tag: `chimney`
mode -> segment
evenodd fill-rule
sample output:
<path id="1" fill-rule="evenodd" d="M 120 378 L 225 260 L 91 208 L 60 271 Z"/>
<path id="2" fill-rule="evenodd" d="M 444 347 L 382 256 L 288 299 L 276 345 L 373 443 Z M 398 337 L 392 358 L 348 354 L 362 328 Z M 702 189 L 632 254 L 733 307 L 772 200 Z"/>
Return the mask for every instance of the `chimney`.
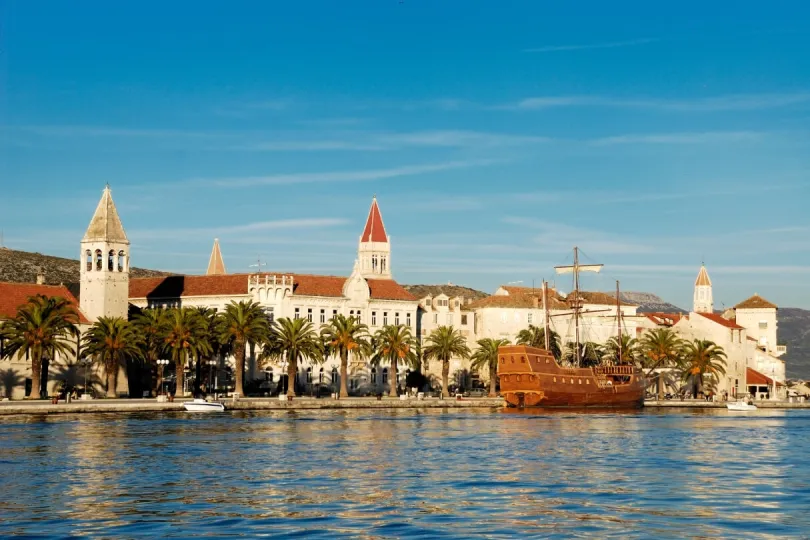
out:
<path id="1" fill-rule="evenodd" d="M 40 270 L 39 268 L 37 275 L 36 276 L 36 284 L 39 285 L 44 285 L 45 283 L 45 275 L 41 268 Z"/>

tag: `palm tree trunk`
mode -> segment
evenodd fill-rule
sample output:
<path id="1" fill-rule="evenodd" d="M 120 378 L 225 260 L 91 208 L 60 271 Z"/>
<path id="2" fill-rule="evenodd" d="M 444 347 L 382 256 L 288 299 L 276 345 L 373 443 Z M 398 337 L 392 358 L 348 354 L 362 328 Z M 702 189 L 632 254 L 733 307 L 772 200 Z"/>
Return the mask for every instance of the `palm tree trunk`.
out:
<path id="1" fill-rule="evenodd" d="M 348 350 L 343 350 L 345 351 L 341 351 L 340 378 L 340 393 L 339 395 L 341 398 L 348 397 L 348 385 L 347 381 L 348 373 Z"/>
<path id="2" fill-rule="evenodd" d="M 157 376 L 155 388 L 155 395 L 159 395 L 162 388 L 163 383 L 164 371 L 164 364 L 157 364 Z"/>
<path id="3" fill-rule="evenodd" d="M 243 385 L 243 376 L 246 352 L 246 348 L 245 344 L 237 342 L 235 348 L 235 384 L 234 393 L 240 394 L 238 396 L 244 396 Z"/>
<path id="4" fill-rule="evenodd" d="M 41 399 L 41 373 L 42 365 L 41 352 L 34 349 L 31 354 L 31 378 L 32 382 L 30 396 L 29 394 L 29 399 Z"/>
<path id="5" fill-rule="evenodd" d="M 490 386 L 489 397 L 496 397 L 497 395 L 496 385 L 497 373 L 497 365 L 490 365 Z"/>
<path id="6" fill-rule="evenodd" d="M 394 356 L 391 361 L 391 372 L 389 375 L 389 396 L 394 398 L 398 397 L 397 371 L 397 360 Z"/>
<path id="7" fill-rule="evenodd" d="M 291 397 L 295 397 L 295 384 L 297 368 L 297 360 L 294 356 L 288 359 L 288 383 L 287 396 Z"/>
<path id="8" fill-rule="evenodd" d="M 444 358 L 446 359 L 442 359 L 442 397 L 449 397 L 448 383 L 450 366 L 449 358 Z"/>
<path id="9" fill-rule="evenodd" d="M 184 371 L 185 357 L 181 355 L 176 361 L 175 367 L 176 375 L 176 379 L 175 390 L 173 396 L 177 396 L 179 391 L 182 396 L 184 381 Z"/>
<path id="10" fill-rule="evenodd" d="M 659 401 L 663 400 L 664 394 L 664 375 L 661 371 L 658 375 L 658 397 Z"/>
<path id="11" fill-rule="evenodd" d="M 105 368 L 107 379 L 107 385 L 106 398 L 117 398 L 117 390 L 116 386 L 117 382 L 117 371 L 118 365 L 115 358 L 109 352 L 110 356 L 106 362 Z"/>

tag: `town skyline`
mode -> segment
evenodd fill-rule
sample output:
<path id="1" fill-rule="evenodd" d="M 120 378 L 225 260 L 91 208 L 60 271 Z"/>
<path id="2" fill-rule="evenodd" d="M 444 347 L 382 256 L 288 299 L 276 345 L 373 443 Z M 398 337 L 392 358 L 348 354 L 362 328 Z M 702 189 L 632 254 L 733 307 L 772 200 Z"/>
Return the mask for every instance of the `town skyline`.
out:
<path id="1" fill-rule="evenodd" d="M 126 224 L 135 266 L 181 273 L 204 273 L 213 240 L 218 236 L 229 272 L 247 272 L 260 256 L 269 270 L 348 275 L 371 197 L 377 194 L 392 240 L 392 271 L 400 283 L 456 283 L 492 293 L 501 284 L 554 278 L 551 267 L 565 262 L 576 244 L 593 260 L 605 264 L 605 275 L 584 283 L 589 289 L 610 291 L 620 278 L 623 290 L 650 292 L 689 310 L 695 276 L 703 261 L 714 279 L 716 304 L 730 306 L 756 292 L 783 306 L 810 308 L 810 291 L 803 279 L 810 269 L 806 203 L 810 194 L 807 120 L 810 108 L 806 5 L 767 12 L 737 5 L 733 27 L 724 8 L 699 4 L 678 14 L 640 5 L 633 16 L 618 18 L 596 3 L 582 16 L 575 7 L 519 4 L 498 11 L 476 3 L 363 2 L 344 7 L 247 4 L 249 9 L 220 13 L 203 7 L 193 13 L 180 7 L 144 3 L 138 12 L 93 1 L 80 9 L 19 3 L 5 15 L 0 108 L 0 174 L 4 178 L 0 214 L 5 246 L 72 258 L 103 186 L 109 181 Z"/>

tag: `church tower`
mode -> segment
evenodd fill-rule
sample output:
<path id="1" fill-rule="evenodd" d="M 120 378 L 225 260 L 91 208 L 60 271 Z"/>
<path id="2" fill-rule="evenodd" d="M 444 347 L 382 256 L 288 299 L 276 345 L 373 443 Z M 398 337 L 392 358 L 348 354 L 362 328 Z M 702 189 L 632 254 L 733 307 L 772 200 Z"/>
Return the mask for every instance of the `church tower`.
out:
<path id="1" fill-rule="evenodd" d="M 219 240 L 215 238 L 214 243 L 207 270 L 205 275 L 222 275 L 226 274 L 226 270 L 220 249 Z"/>
<path id="2" fill-rule="evenodd" d="M 379 279 L 391 279 L 391 256 L 390 239 L 387 235 L 375 195 L 373 199 L 364 230 L 359 242 L 358 257 L 360 273 L 364 278 Z"/>
<path id="3" fill-rule="evenodd" d="M 694 292 L 693 312 L 698 313 L 713 313 L 713 305 L 712 284 L 705 266 L 702 264 L 695 283 Z"/>
<path id="4" fill-rule="evenodd" d="M 129 243 L 118 214 L 108 185 L 104 190 L 100 201 L 88 228 L 81 242 L 80 293 L 80 308 L 92 323 L 102 316 L 127 318 L 128 313 L 129 281 Z"/>

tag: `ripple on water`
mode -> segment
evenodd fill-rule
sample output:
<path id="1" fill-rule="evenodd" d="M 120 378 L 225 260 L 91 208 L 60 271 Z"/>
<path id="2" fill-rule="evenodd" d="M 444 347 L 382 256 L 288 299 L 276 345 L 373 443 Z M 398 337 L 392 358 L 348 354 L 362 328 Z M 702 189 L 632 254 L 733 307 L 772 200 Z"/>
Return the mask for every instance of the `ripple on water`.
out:
<path id="1" fill-rule="evenodd" d="M 810 434 L 810 413 L 765 411 L 742 418 L 719 411 L 707 413 L 576 413 L 393 410 L 387 411 L 238 412 L 207 417 L 171 413 L 17 418 L 0 420 L 0 463 L 3 475 L 0 503 L 0 534 L 47 538 L 86 537 L 179 537 L 334 536 L 451 538 L 552 536 L 645 537 L 779 537 L 804 535 L 810 525 L 810 470 L 802 449 Z"/>

